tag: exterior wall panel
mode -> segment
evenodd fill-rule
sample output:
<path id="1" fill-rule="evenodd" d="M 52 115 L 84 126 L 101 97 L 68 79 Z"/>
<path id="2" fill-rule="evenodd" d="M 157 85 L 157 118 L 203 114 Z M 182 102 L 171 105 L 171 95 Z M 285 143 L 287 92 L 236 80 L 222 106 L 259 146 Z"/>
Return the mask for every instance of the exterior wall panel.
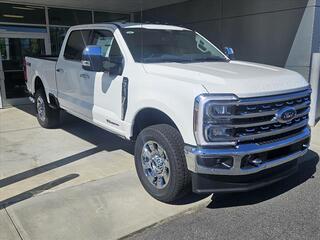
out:
<path id="1" fill-rule="evenodd" d="M 319 33 L 320 29 L 319 10 L 320 0 L 205 0 L 190 0 L 190 1 L 144 11 L 142 12 L 143 19 L 140 18 L 141 13 L 137 13 L 135 20 L 145 22 L 147 21 L 182 25 L 200 32 L 219 47 L 229 46 L 235 49 L 237 59 L 263 63 L 284 67 L 295 70 L 299 72 L 308 79 L 310 70 L 311 56 L 312 52 L 319 51 Z"/>

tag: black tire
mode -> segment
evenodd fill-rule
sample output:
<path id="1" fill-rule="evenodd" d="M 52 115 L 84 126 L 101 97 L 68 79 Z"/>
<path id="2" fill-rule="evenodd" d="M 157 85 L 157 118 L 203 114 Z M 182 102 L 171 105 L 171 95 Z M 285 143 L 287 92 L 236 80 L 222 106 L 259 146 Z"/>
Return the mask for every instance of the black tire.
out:
<path id="1" fill-rule="evenodd" d="M 144 188 L 151 196 L 160 201 L 168 203 L 174 202 L 189 193 L 191 189 L 191 179 L 190 172 L 188 171 L 184 153 L 184 142 L 179 132 L 171 126 L 166 124 L 160 124 L 148 127 L 141 131 L 137 138 L 135 146 L 135 165 L 138 176 Z M 145 173 L 145 171 L 142 165 L 142 153 L 144 145 L 150 141 L 158 143 L 164 149 L 167 156 L 170 168 L 169 179 L 164 188 L 160 189 L 153 185 L 148 179 Z"/>
<path id="2" fill-rule="evenodd" d="M 35 106 L 37 115 L 37 119 L 40 125 L 45 128 L 54 128 L 58 126 L 60 122 L 60 111 L 59 109 L 55 109 L 49 106 L 45 93 L 43 89 L 39 89 L 36 91 L 35 98 Z M 39 113 L 39 109 L 38 106 L 39 102 L 43 102 L 43 114 Z"/>

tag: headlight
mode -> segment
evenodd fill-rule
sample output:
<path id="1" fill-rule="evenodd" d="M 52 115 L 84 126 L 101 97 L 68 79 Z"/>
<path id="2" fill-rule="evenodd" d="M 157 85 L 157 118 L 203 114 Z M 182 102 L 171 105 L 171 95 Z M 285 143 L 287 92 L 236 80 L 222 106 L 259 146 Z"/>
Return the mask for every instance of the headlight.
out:
<path id="1" fill-rule="evenodd" d="M 229 125 L 232 125 L 232 120 L 230 116 L 235 113 L 235 104 L 238 99 L 235 95 L 230 94 L 216 95 L 207 94 L 205 95 L 201 95 L 196 98 L 194 112 L 194 129 L 195 135 L 198 145 L 232 145 L 236 144 L 232 140 L 234 133 L 234 129 Z"/>
<path id="2" fill-rule="evenodd" d="M 206 111 L 207 115 L 211 117 L 220 116 L 227 116 L 232 114 L 233 106 L 227 105 L 217 105 L 211 102 L 209 102 L 208 104 L 207 102 Z"/>

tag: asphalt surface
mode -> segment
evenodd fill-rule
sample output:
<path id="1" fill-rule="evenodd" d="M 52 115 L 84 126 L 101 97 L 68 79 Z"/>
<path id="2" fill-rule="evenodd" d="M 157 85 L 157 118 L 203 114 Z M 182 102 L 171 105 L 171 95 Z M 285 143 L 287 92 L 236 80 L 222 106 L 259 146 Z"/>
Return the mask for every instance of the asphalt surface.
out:
<path id="1" fill-rule="evenodd" d="M 320 151 L 310 151 L 307 155 L 304 162 L 300 164 L 300 169 L 298 173 L 287 179 L 264 188 L 246 193 L 212 195 L 212 201 L 208 206 L 197 211 L 187 213 L 172 220 L 152 227 L 128 237 L 129 240 L 140 239 L 229 239 L 286 239 L 290 240 L 297 239 L 320 240 L 320 188 L 319 160 Z"/>

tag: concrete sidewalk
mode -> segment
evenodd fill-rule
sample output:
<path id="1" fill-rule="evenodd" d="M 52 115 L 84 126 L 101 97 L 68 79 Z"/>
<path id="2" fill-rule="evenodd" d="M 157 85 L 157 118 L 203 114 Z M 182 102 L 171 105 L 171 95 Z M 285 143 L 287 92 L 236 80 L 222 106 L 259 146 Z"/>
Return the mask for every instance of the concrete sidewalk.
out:
<path id="1" fill-rule="evenodd" d="M 25 106 L 18 108 L 0 109 L 0 204 L 7 207 L 0 210 L 0 239 L 110 239 L 116 239 L 162 221 L 178 214 L 209 204 L 210 197 L 206 198 L 192 195 L 176 205 L 163 204 L 150 197 L 144 190 L 139 182 L 135 172 L 132 151 L 133 147 L 130 142 L 123 140 L 96 127 L 86 123 L 67 114 L 63 114 L 63 124 L 60 129 L 49 130 L 41 128 L 33 114 L 33 106 Z"/>

